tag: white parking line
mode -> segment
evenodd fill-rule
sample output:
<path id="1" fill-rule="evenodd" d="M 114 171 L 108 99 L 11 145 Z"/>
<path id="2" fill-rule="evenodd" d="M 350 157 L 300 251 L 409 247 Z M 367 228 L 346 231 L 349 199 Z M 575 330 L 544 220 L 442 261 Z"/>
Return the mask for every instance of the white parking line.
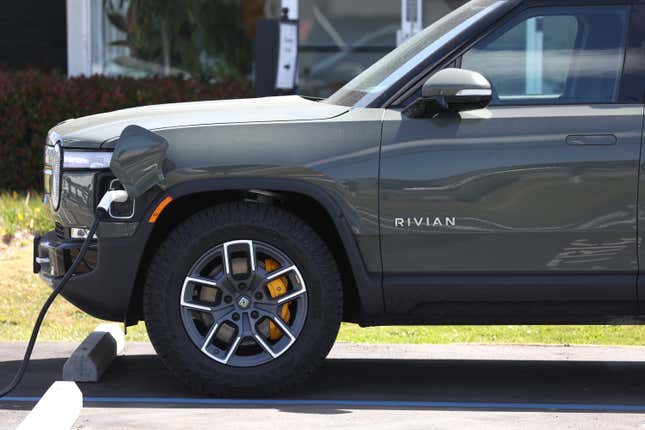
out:
<path id="1" fill-rule="evenodd" d="M 45 429 L 58 430 L 69 429 L 75 422 L 79 416 L 83 406 L 83 396 L 76 383 L 65 381 L 56 381 L 51 386 L 39 400 L 32 410 L 17 428 L 17 430 L 38 430 Z"/>

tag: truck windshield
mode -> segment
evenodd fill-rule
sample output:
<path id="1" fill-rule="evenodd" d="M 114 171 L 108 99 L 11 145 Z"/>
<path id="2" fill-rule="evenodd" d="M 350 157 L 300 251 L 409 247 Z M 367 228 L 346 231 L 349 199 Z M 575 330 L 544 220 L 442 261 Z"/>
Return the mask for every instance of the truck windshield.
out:
<path id="1" fill-rule="evenodd" d="M 326 103 L 348 106 L 362 107 L 367 106 L 386 90 L 439 48 L 466 30 L 483 17 L 504 4 L 507 0 L 472 0 L 461 7 L 446 15 L 386 55 L 325 100 Z"/>

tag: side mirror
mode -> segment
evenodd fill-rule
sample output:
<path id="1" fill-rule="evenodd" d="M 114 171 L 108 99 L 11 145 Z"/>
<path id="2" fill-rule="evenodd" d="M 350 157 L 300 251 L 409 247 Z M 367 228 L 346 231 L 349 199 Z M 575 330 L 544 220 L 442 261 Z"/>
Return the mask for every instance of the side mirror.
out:
<path id="1" fill-rule="evenodd" d="M 436 73 L 427 80 L 422 88 L 422 103 L 426 105 L 430 105 L 436 113 L 443 111 L 457 112 L 484 108 L 489 104 L 492 98 L 492 88 L 490 83 L 484 76 L 477 72 L 463 69 L 447 68 Z"/>

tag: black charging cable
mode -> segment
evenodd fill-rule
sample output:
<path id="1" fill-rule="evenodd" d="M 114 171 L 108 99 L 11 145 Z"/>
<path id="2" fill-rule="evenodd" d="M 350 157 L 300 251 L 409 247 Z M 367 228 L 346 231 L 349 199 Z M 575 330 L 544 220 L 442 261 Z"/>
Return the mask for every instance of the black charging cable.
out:
<path id="1" fill-rule="evenodd" d="M 101 219 L 108 214 L 103 208 L 97 208 L 93 222 L 77 256 L 58 284 L 51 293 L 41 309 L 34 326 L 23 358 L 19 368 L 12 381 L 5 387 L 0 390 L 0 398 L 5 396 L 15 389 L 22 379 L 26 371 L 43 321 L 52 303 L 64 288 L 67 283 L 75 273 L 79 265 L 83 260 L 91 242 L 98 228 Z"/>

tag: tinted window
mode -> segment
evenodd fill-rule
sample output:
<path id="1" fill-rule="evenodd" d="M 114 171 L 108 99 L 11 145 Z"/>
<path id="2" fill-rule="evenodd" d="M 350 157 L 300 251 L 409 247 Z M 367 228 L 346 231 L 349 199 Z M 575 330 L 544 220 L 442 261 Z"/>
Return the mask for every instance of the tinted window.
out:
<path id="1" fill-rule="evenodd" d="M 481 19 L 504 5 L 505 1 L 495 0 L 472 0 L 461 7 L 444 16 L 416 35 L 407 40 L 396 49 L 386 55 L 325 100 L 329 103 L 350 106 L 366 106 L 427 58 L 434 52 L 476 23 Z"/>
<path id="2" fill-rule="evenodd" d="M 580 7 L 555 7 L 531 9 L 517 17 L 509 24 L 485 38 L 463 56 L 462 67 L 480 72 L 490 80 L 496 93 L 494 104 L 541 103 L 603 103 L 615 101 L 618 95 L 620 79 L 622 72 L 628 13 L 628 6 L 584 6 Z"/>

